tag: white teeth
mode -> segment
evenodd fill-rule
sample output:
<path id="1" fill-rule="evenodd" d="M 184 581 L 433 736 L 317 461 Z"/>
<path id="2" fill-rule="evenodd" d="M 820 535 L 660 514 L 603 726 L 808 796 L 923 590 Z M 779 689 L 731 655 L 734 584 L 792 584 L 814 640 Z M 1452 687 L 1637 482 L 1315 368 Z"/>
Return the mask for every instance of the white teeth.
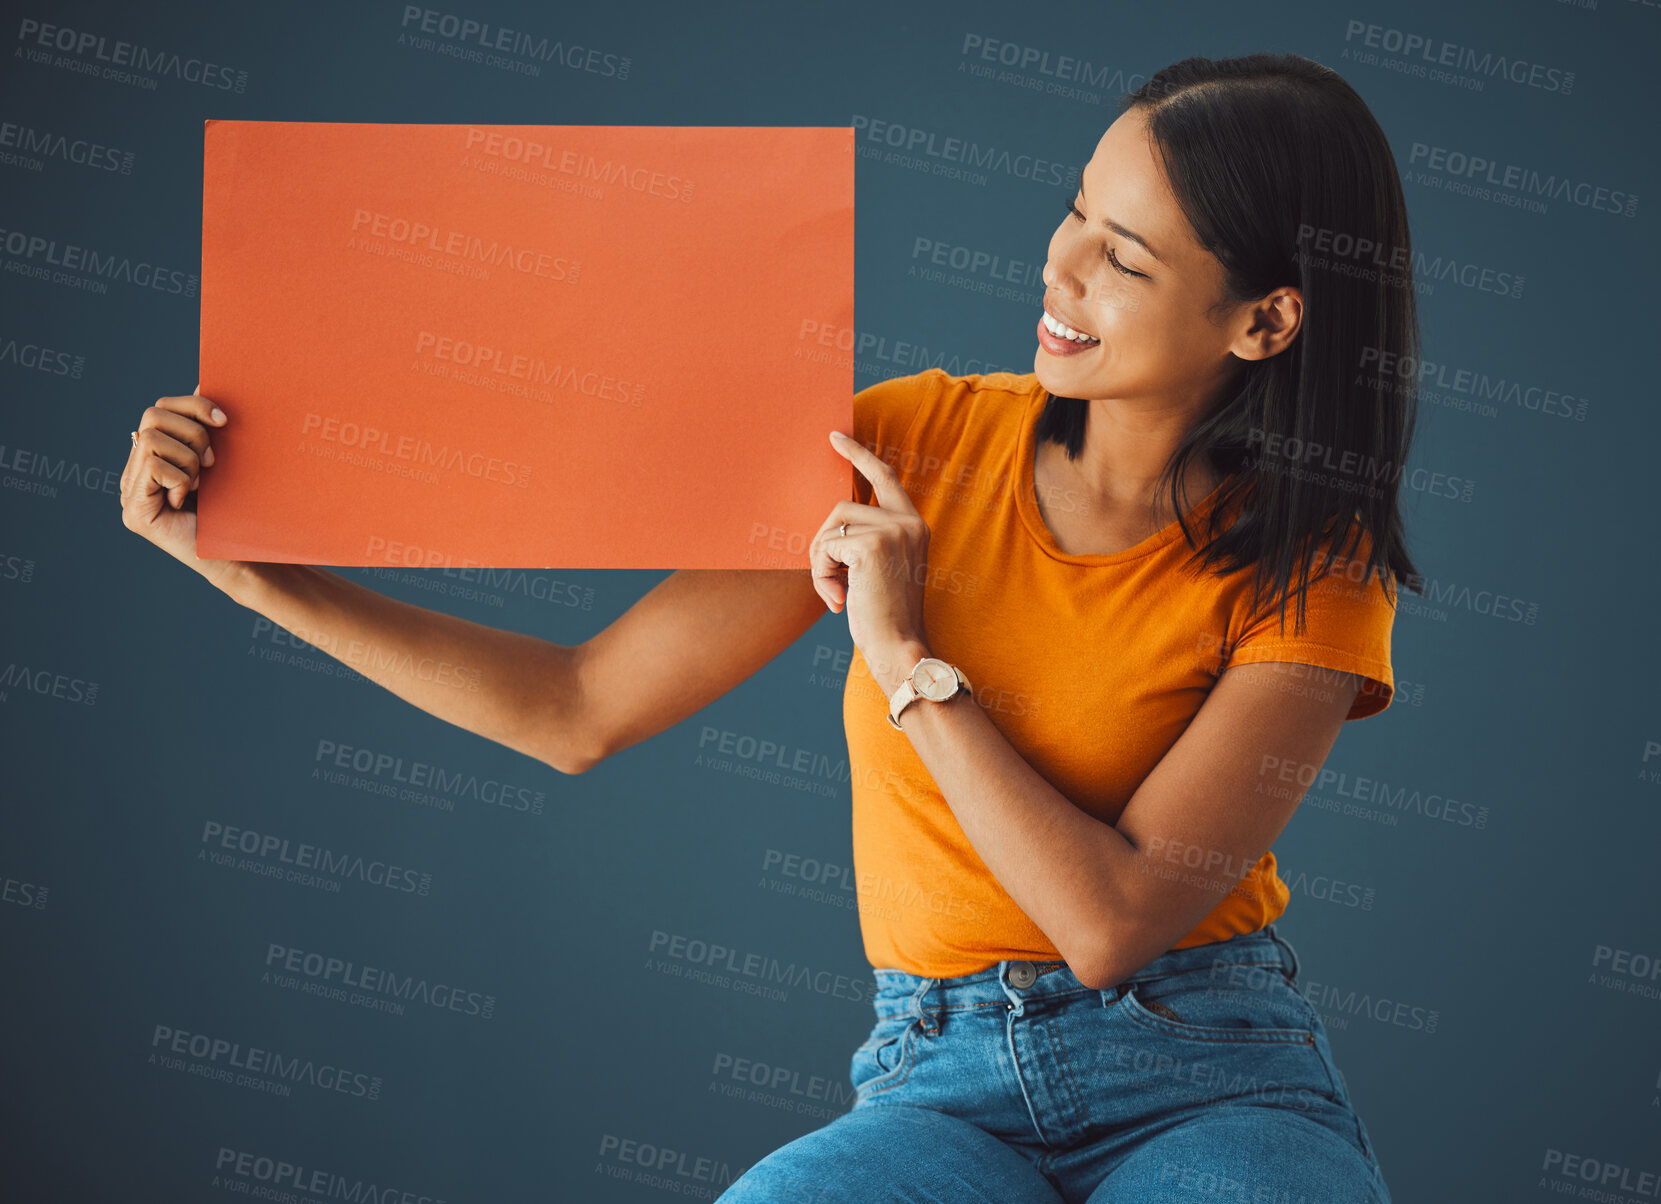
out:
<path id="1" fill-rule="evenodd" d="M 1069 327 L 1053 318 L 1046 309 L 1042 315 L 1042 320 L 1047 329 L 1057 336 L 1081 343 L 1092 343 L 1100 341 L 1093 337 L 1076 332 Z"/>

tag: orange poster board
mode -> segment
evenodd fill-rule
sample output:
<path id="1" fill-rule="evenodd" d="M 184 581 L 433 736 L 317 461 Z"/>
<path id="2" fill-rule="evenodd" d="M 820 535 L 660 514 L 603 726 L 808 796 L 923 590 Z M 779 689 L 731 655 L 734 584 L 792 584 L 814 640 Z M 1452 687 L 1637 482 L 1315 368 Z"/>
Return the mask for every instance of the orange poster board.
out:
<path id="1" fill-rule="evenodd" d="M 224 404 L 232 420 L 212 436 L 220 455 L 197 489 L 199 557 L 349 566 L 599 568 L 806 568 L 806 545 L 837 501 L 852 497 L 852 467 L 827 441 L 830 429 L 852 432 L 854 152 L 852 127 L 723 127 L 394 124 L 213 120 L 205 122 L 200 392 Z"/>

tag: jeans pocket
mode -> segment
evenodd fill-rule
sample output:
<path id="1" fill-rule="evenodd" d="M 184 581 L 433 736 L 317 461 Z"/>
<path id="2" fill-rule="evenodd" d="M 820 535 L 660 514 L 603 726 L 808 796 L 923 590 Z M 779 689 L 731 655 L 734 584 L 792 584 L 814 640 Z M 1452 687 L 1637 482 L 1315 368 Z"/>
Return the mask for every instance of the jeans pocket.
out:
<path id="1" fill-rule="evenodd" d="M 1314 1010 L 1279 968 L 1234 965 L 1131 982 L 1118 1002 L 1128 1019 L 1146 1028 L 1175 1038 L 1199 1042 L 1280 1043 L 1316 1046 Z"/>
<path id="2" fill-rule="evenodd" d="M 916 1039 L 920 1031 L 920 1021 L 906 1013 L 878 1018 L 868 1037 L 854 1052 L 850 1061 L 850 1081 L 857 1094 L 866 1096 L 886 1090 L 903 1081 L 912 1059 Z"/>

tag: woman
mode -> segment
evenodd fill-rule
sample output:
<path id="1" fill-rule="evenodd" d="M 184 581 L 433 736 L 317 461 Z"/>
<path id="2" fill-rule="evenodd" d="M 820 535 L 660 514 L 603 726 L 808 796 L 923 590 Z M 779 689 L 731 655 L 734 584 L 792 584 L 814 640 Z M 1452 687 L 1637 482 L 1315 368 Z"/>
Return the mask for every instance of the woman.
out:
<path id="1" fill-rule="evenodd" d="M 1388 143 L 1360 98 L 1332 71 L 1291 55 L 1182 61 L 1148 80 L 1102 137 L 1049 244 L 1034 373 L 952 377 L 937 368 L 871 386 L 856 397 L 854 439 L 831 438 L 853 467 L 856 499 L 832 508 L 801 572 L 676 572 L 584 645 L 558 646 L 396 602 L 313 566 L 196 561 L 190 494 L 211 457 L 209 430 L 227 421 L 205 397 L 167 397 L 145 411 L 122 485 L 124 522 L 284 628 L 389 648 L 388 665 L 439 655 L 481 670 L 481 689 L 466 693 L 376 667 L 377 682 L 425 710 L 574 774 L 673 725 L 741 682 L 802 635 L 826 607 L 846 615 L 856 647 L 845 694 L 861 931 L 878 986 L 873 1030 L 851 1058 L 852 1110 L 766 1156 L 731 1184 L 723 1201 L 1091 1201 L 1174 1199 L 1389 1201 L 1383 1176 L 1315 1012 L 1298 989 L 1297 955 L 1272 926 L 1288 901 L 1270 849 L 1346 721 L 1389 705 L 1395 582 L 1412 576 L 1395 497 L 1413 429 L 1414 395 L 1367 368 L 1418 351 L 1411 283 L 1376 267 L 1410 261 L 1405 205 Z"/>

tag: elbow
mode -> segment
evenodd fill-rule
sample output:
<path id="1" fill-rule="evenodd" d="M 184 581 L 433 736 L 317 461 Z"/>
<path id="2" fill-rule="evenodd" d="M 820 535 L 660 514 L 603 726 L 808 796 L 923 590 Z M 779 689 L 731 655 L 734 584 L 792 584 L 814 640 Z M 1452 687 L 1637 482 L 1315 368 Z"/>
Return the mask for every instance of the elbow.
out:
<path id="1" fill-rule="evenodd" d="M 551 751 L 546 751 L 537 758 L 562 774 L 573 776 L 583 774 L 606 758 L 608 751 L 599 740 L 576 733 L 565 733 L 563 737 Z"/>
<path id="2" fill-rule="evenodd" d="M 1078 961 L 1069 960 L 1069 966 L 1082 985 L 1094 990 L 1105 990 L 1121 983 L 1149 960 L 1145 958 L 1138 963 L 1126 959 L 1122 948 L 1097 947 Z"/>
<path id="3" fill-rule="evenodd" d="M 520 709 L 524 722 L 518 734 L 520 747 L 561 774 L 572 775 L 583 774 L 610 754 L 609 735 L 588 702 L 584 683 L 585 645 L 551 645 L 541 649 L 552 660 L 538 665 L 538 673 L 545 676 L 547 687 Z"/>
<path id="4" fill-rule="evenodd" d="M 1093 932 L 1080 944 L 1075 945 L 1072 956 L 1067 957 L 1068 966 L 1083 985 L 1094 990 L 1104 990 L 1118 985 L 1158 954 L 1147 954 L 1149 927 L 1135 914 L 1127 910 L 1116 914 L 1111 923 Z"/>
<path id="5" fill-rule="evenodd" d="M 594 761 L 576 761 L 569 758 L 543 758 L 545 763 L 563 775 L 572 776 L 582 774 L 592 767 Z"/>
<path id="6" fill-rule="evenodd" d="M 1094 935 L 1088 941 L 1077 943 L 1069 950 L 1064 951 L 1064 959 L 1068 967 L 1081 984 L 1093 990 L 1099 990 L 1115 985 L 1118 980 L 1105 936 Z"/>
<path id="7" fill-rule="evenodd" d="M 1092 990 L 1104 990 L 1114 985 L 1124 977 L 1111 967 L 1107 959 L 1097 956 L 1068 959 L 1068 964 L 1074 975 L 1082 985 Z"/>

